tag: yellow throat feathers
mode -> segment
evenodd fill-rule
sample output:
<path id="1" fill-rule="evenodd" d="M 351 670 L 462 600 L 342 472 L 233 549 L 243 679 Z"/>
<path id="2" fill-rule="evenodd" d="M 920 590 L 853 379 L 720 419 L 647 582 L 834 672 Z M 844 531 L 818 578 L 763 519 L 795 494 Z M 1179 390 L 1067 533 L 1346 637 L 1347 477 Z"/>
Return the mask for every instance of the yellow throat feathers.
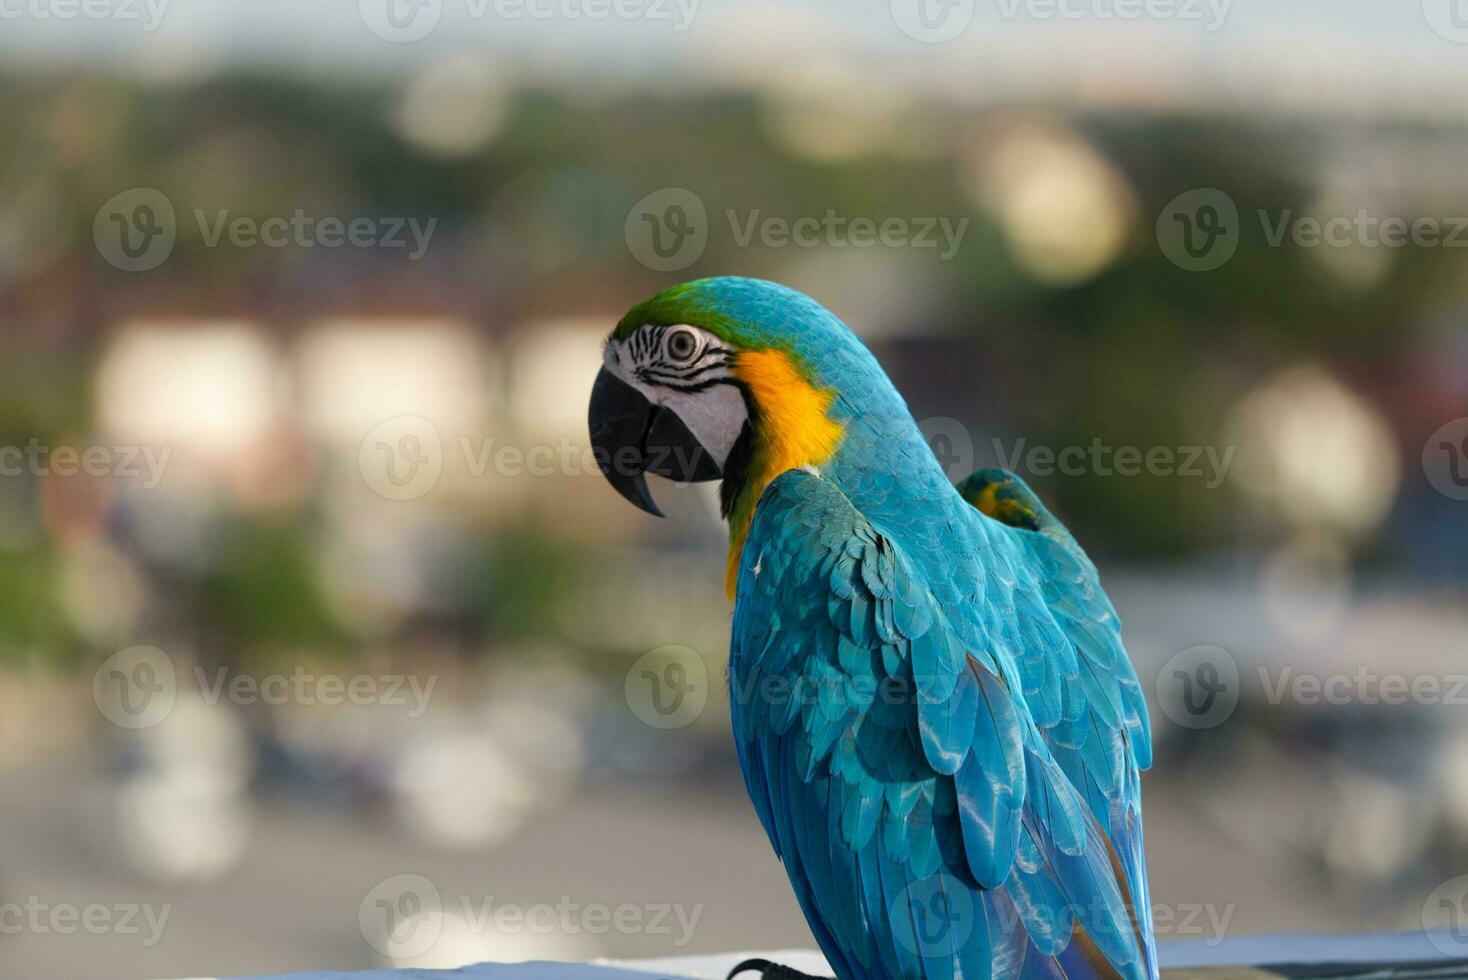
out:
<path id="1" fill-rule="evenodd" d="M 757 503 L 770 482 L 784 472 L 807 465 L 821 466 L 833 455 L 844 434 L 844 428 L 827 414 L 835 393 L 813 386 L 786 353 L 774 349 L 740 352 L 734 362 L 734 372 L 745 385 L 756 408 L 758 418 L 754 426 L 750 470 L 747 481 L 729 515 L 730 543 L 726 569 L 726 589 L 730 600 L 734 598 L 740 558 Z"/>

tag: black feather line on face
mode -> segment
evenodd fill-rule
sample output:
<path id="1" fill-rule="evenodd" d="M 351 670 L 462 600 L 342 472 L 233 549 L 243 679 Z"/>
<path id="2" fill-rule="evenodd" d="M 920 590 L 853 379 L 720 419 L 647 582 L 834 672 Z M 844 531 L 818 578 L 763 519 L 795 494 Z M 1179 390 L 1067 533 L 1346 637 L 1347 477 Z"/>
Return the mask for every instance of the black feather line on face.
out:
<path id="1" fill-rule="evenodd" d="M 726 361 L 715 361 L 695 368 L 685 373 L 683 380 L 688 381 L 692 381 L 709 372 L 729 367 Z"/>
<path id="2" fill-rule="evenodd" d="M 686 393 L 696 393 L 704 391 L 719 385 L 729 385 L 744 390 L 744 386 L 733 378 L 714 378 L 691 384 L 682 384 L 671 382 L 661 382 L 657 386 L 671 390 Z"/>
<path id="3" fill-rule="evenodd" d="M 664 357 L 660 356 L 655 357 L 643 366 L 651 368 L 665 368 L 674 372 L 704 370 L 712 366 L 726 366 L 730 360 L 729 356 L 718 354 L 710 354 L 688 362 L 671 361 Z"/>
<path id="4" fill-rule="evenodd" d="M 640 360 L 647 357 L 661 348 L 661 339 L 667 330 L 667 326 L 658 326 L 651 326 L 635 335 L 640 337 L 642 342 L 640 348 L 635 354 L 635 359 Z"/>
<path id="5" fill-rule="evenodd" d="M 723 468 L 724 476 L 720 486 L 720 511 L 723 518 L 727 519 L 735 503 L 748 481 L 750 468 L 753 458 L 753 431 L 752 418 L 747 419 L 730 451 Z M 746 390 L 745 395 L 746 405 L 750 402 Z"/>
<path id="6" fill-rule="evenodd" d="M 722 363 L 705 365 L 692 370 L 677 371 L 673 370 L 660 370 L 655 366 L 638 369 L 637 376 L 642 380 L 650 384 L 666 381 L 674 383 L 693 383 L 699 380 L 701 375 L 725 367 Z"/>
<path id="7" fill-rule="evenodd" d="M 689 390 L 688 386 L 709 380 L 705 376 L 714 371 L 729 368 L 735 352 L 722 346 L 707 349 L 697 360 L 686 364 L 672 362 L 661 354 L 661 348 L 656 349 L 651 359 L 635 367 L 634 375 L 645 384 L 667 387 L 681 391 Z"/>
<path id="8" fill-rule="evenodd" d="M 628 343 L 628 348 L 634 363 L 644 357 L 649 329 L 646 327 L 631 334 Z"/>

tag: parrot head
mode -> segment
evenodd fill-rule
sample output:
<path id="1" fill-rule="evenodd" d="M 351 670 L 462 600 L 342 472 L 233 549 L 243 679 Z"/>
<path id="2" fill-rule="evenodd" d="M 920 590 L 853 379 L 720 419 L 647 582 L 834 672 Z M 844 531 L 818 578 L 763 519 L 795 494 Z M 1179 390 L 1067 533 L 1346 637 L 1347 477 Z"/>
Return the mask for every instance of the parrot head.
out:
<path id="1" fill-rule="evenodd" d="M 731 527 L 731 562 L 765 486 L 783 471 L 802 467 L 819 469 L 834 463 L 849 434 L 858 426 L 869 432 L 881 417 L 911 418 L 872 355 L 849 328 L 809 297 L 776 283 L 722 276 L 675 285 L 633 308 L 618 324 L 605 344 L 602 368 L 593 386 L 589 411 L 590 436 L 597 463 L 611 485 L 637 507 L 661 517 L 647 485 L 648 472 L 680 482 L 721 481 L 721 508 Z"/>
<path id="2" fill-rule="evenodd" d="M 694 323 L 648 323 L 612 337 L 604 347 L 602 368 L 593 386 L 589 411 L 589 428 L 595 457 L 604 476 L 631 503 L 656 516 L 663 516 L 647 488 L 647 472 L 682 482 L 702 482 L 721 478 L 739 441 L 747 438 L 749 411 L 732 364 L 737 348 L 710 330 Z"/>
<path id="3" fill-rule="evenodd" d="M 841 424 L 829 413 L 835 392 L 819 376 L 802 336 L 826 319 L 850 336 L 850 332 L 809 298 L 772 282 L 718 277 L 675 286 L 634 307 L 614 329 L 603 350 L 603 366 L 593 387 L 589 412 L 590 435 L 597 463 L 612 486 L 634 505 L 661 517 L 646 483 L 647 472 L 685 483 L 723 479 L 725 516 L 757 466 L 773 450 L 803 458 L 784 462 L 800 465 L 822 462 L 839 442 Z"/>

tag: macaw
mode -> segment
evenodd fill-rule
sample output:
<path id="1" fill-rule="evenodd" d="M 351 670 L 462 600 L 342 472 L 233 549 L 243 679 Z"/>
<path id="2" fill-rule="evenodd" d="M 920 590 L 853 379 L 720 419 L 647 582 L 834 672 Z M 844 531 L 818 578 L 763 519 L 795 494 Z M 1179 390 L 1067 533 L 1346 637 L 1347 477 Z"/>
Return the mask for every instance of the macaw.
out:
<path id="1" fill-rule="evenodd" d="M 819 946 L 839 980 L 1157 977 L 1157 964 L 1145 870 L 1139 773 L 1151 764 L 1145 699 L 1120 638 L 1118 618 L 1083 550 L 1017 475 L 991 468 L 951 486 L 897 390 L 857 334 L 811 298 L 773 282 L 723 276 L 676 285 L 633 308 L 611 333 L 589 403 L 594 458 L 613 487 L 638 507 L 661 517 L 647 486 L 647 472 L 680 481 L 721 480 L 720 503 L 729 528 L 727 587 L 734 605 L 728 674 L 734 737 L 747 791 Z M 752 961 L 767 979 L 805 976 L 783 966 Z"/>

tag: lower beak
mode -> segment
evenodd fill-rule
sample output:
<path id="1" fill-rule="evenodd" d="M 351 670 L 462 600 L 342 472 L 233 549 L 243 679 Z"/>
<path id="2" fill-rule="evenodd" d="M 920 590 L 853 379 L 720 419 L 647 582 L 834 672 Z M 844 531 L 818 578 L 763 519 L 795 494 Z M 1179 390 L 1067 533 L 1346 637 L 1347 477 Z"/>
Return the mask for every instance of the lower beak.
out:
<path id="1" fill-rule="evenodd" d="M 654 516 L 663 516 L 647 488 L 646 474 L 650 472 L 680 482 L 700 482 L 719 478 L 723 474 L 710 452 L 700 444 L 673 410 L 655 405 L 633 387 L 603 368 L 593 385 L 589 410 L 589 425 L 591 442 L 596 462 L 609 483 L 630 502 Z"/>

